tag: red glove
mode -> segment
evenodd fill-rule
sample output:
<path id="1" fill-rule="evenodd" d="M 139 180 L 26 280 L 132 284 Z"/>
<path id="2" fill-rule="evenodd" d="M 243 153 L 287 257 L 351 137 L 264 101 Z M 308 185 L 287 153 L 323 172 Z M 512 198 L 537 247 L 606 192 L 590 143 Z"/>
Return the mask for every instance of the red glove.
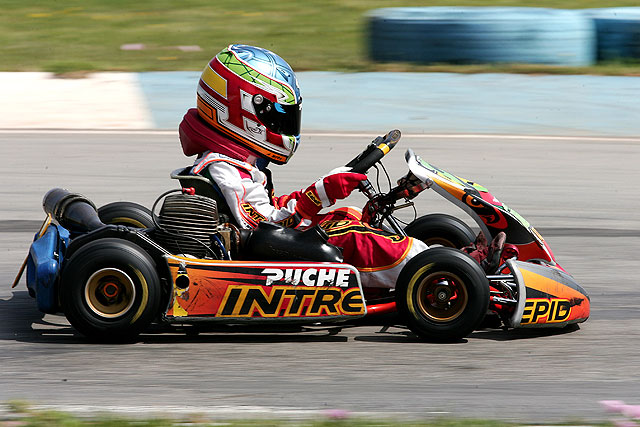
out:
<path id="1" fill-rule="evenodd" d="M 344 171 L 338 170 L 338 171 L 320 179 L 303 191 L 301 196 L 297 201 L 296 210 L 302 217 L 310 219 L 318 213 L 324 207 L 332 206 L 336 200 L 343 199 L 349 196 L 359 183 L 367 179 L 365 174 Z"/>
<path id="2" fill-rule="evenodd" d="M 327 196 L 331 200 L 331 204 L 335 203 L 336 200 L 340 200 L 348 197 L 351 193 L 359 184 L 361 182 L 367 179 L 367 175 L 353 172 L 338 172 L 328 175 L 322 179 L 322 186 Z"/>

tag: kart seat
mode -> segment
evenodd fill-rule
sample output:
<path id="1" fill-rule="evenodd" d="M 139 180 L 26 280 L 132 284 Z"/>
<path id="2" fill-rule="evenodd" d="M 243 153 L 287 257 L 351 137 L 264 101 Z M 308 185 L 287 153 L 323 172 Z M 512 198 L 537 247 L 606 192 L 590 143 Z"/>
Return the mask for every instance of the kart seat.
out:
<path id="1" fill-rule="evenodd" d="M 191 187 L 194 188 L 196 194 L 210 198 L 217 199 L 217 195 L 214 186 L 213 182 L 204 176 L 191 174 L 191 167 L 185 167 L 183 168 L 177 169 L 171 172 L 170 177 L 173 179 L 178 179 L 183 188 L 187 188 Z"/>
<path id="2" fill-rule="evenodd" d="M 195 194 L 214 199 L 216 202 L 221 223 L 231 223 L 238 226 L 217 184 L 205 176 L 193 174 L 191 172 L 192 166 L 186 167 L 177 169 L 171 172 L 170 177 L 178 180 L 183 188 L 194 188 Z"/>

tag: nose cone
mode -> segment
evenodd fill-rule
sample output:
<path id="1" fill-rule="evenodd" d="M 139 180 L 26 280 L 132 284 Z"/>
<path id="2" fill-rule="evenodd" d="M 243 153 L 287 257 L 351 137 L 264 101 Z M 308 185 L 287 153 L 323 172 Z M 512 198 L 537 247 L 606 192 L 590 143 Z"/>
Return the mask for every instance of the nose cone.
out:
<path id="1" fill-rule="evenodd" d="M 560 327 L 575 323 L 580 323 L 586 321 L 590 314 L 590 299 L 586 291 L 568 274 L 561 269 L 549 266 L 533 264 L 525 262 L 515 262 L 526 290 L 524 306 L 519 324 L 520 327 Z"/>

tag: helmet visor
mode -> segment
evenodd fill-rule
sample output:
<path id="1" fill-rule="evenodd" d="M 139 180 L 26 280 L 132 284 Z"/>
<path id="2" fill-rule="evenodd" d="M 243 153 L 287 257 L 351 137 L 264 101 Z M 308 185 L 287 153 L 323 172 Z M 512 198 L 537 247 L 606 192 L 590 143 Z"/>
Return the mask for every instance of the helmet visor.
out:
<path id="1" fill-rule="evenodd" d="M 272 132 L 285 135 L 295 136 L 300 135 L 302 103 L 302 99 L 298 104 L 291 105 L 272 102 L 261 96 L 258 95 L 253 97 L 252 102 L 256 113 L 256 117 Z"/>

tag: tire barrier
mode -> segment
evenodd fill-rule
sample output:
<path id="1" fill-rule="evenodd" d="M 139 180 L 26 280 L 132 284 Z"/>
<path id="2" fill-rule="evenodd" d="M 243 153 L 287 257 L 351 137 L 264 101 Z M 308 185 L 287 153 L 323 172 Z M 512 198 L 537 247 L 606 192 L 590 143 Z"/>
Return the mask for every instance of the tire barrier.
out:
<path id="1" fill-rule="evenodd" d="M 384 62 L 391 61 L 427 63 L 532 63 L 577 66 L 591 65 L 595 60 L 595 28 L 591 18 L 579 12 L 566 10 L 537 8 L 499 7 L 428 7 L 424 8 L 384 8 L 368 12 L 369 50 L 372 60 Z"/>
<path id="2" fill-rule="evenodd" d="M 618 8 L 584 9 L 583 13 L 594 20 L 597 34 L 597 56 L 598 60 L 611 60 L 629 58 L 640 58 L 640 7 L 621 7 Z"/>

